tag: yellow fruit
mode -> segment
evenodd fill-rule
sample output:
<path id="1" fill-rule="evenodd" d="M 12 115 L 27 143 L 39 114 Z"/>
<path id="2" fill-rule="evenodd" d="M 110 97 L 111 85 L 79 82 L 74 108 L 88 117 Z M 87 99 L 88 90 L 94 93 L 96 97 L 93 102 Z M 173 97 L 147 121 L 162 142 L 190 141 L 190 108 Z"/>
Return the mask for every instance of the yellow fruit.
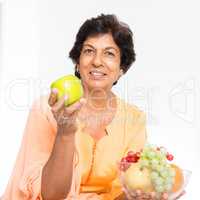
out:
<path id="1" fill-rule="evenodd" d="M 177 165 L 173 164 L 171 164 L 171 167 L 175 170 L 175 174 L 174 183 L 172 188 L 172 192 L 177 192 L 183 185 L 184 181 L 184 177 L 182 171 Z"/>
<path id="2" fill-rule="evenodd" d="M 68 97 L 68 99 L 65 103 L 65 106 L 71 105 L 72 104 L 80 99 L 83 95 L 83 90 L 80 79 L 73 75 L 67 75 L 65 76 L 60 78 L 55 81 L 51 84 L 51 89 L 54 88 L 56 88 L 58 91 L 58 99 L 59 99 L 65 95 L 69 96 Z"/>
<path id="3" fill-rule="evenodd" d="M 129 167 L 125 173 L 125 177 L 124 175 L 126 185 L 131 189 L 135 190 L 138 189 L 139 189 L 145 192 L 152 192 L 153 190 L 153 184 L 152 186 L 150 175 L 150 171 L 146 168 L 141 169 L 140 164 L 138 163 L 134 163 L 136 164 L 132 164 L 130 168 Z"/>

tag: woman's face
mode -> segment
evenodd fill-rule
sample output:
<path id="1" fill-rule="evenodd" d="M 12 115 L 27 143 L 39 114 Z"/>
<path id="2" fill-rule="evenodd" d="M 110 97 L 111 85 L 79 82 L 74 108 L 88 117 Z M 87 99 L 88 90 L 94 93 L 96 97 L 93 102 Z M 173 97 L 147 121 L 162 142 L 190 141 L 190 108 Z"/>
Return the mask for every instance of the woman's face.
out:
<path id="1" fill-rule="evenodd" d="M 111 89 L 114 82 L 119 79 L 119 78 L 123 73 L 122 69 L 120 69 L 120 50 L 119 48 L 114 41 L 112 35 L 109 33 L 105 34 L 100 34 L 96 36 L 90 37 L 87 38 L 83 44 L 83 46 L 77 67 L 80 73 L 83 84 L 83 85 L 89 89 L 97 88 L 100 89 Z"/>

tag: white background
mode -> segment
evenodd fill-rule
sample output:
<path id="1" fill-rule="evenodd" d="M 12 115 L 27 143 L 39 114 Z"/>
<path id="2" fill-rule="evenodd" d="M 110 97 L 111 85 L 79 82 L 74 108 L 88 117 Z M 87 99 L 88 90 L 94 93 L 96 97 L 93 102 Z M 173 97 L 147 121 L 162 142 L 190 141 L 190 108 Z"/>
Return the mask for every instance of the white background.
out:
<path id="1" fill-rule="evenodd" d="M 68 57 L 68 53 L 72 46 L 79 27 L 87 18 L 103 13 L 115 13 L 123 21 L 129 24 L 134 34 L 135 47 L 137 55 L 137 60 L 129 71 L 119 82 L 114 91 L 129 102 L 138 106 L 147 113 L 148 121 L 148 133 L 150 142 L 167 147 L 175 156 L 175 162 L 184 168 L 190 169 L 193 174 L 187 189 L 187 193 L 182 199 L 196 200 L 198 196 L 198 187 L 200 175 L 199 171 L 200 163 L 199 155 L 200 151 L 200 78 L 199 73 L 200 63 L 198 55 L 200 50 L 199 5 L 197 0 L 146 0 L 118 1 L 114 0 L 72 1 L 61 0 L 57 1 L 49 0 L 6 0 L 1 2 L 0 25 L 0 54 L 0 162 L 0 194 L 2 194 L 8 181 L 20 144 L 28 112 L 32 101 L 40 95 L 48 93 L 50 82 L 61 75 L 73 72 L 73 66 Z"/>

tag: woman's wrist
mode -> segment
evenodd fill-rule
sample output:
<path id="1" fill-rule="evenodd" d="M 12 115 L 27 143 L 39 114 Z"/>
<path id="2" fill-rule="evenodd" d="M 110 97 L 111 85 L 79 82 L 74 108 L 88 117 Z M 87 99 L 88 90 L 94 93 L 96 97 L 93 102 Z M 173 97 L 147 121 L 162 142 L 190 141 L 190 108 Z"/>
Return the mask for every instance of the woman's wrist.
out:
<path id="1" fill-rule="evenodd" d="M 58 129 L 57 134 L 57 138 L 58 136 L 59 140 L 64 141 L 62 142 L 74 143 L 75 139 L 75 133 L 73 132 L 65 132 L 64 130 L 60 129 Z"/>
<path id="2" fill-rule="evenodd" d="M 74 137 L 75 135 L 76 129 L 75 128 L 71 128 L 67 129 L 66 128 L 62 126 L 58 126 L 57 132 L 59 136 L 60 135 L 61 135 L 65 137 Z"/>

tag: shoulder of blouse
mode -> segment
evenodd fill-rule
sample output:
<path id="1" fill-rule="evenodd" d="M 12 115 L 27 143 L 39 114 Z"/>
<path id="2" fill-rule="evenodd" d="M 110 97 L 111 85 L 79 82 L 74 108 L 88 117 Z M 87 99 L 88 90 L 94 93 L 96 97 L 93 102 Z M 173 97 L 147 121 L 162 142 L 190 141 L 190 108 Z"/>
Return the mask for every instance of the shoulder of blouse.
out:
<path id="1" fill-rule="evenodd" d="M 49 95 L 43 95 L 34 100 L 32 105 L 31 108 L 30 112 L 38 112 L 43 116 L 46 118 L 46 119 L 50 124 L 54 130 L 55 132 L 56 130 L 56 124 L 57 124 L 53 116 L 53 114 L 51 110 L 51 108 L 48 103 Z"/>

